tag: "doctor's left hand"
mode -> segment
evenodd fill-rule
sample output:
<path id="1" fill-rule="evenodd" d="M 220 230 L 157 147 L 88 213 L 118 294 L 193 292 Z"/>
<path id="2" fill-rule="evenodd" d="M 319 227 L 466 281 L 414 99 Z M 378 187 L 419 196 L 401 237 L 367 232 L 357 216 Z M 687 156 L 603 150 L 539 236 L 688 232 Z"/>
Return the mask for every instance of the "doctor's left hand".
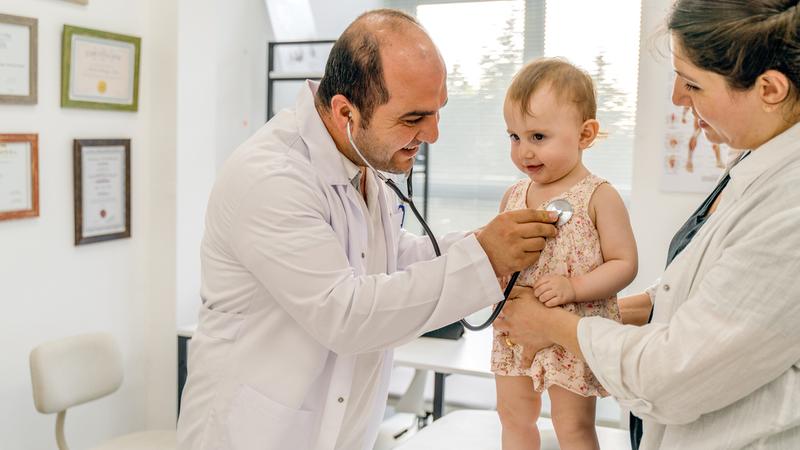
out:
<path id="1" fill-rule="evenodd" d="M 526 286 L 515 286 L 512 291 L 502 311 L 493 324 L 494 328 L 506 335 L 510 341 L 523 347 L 523 360 L 532 359 L 536 352 L 554 344 L 546 335 L 544 325 L 549 308 L 539 301 L 534 294 L 533 288 Z"/>

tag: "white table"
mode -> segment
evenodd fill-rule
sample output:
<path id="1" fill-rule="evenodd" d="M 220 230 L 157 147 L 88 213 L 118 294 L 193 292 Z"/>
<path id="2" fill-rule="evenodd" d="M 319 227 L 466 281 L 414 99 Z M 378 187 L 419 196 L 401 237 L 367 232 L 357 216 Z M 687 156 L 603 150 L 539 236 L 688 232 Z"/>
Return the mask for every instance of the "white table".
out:
<path id="1" fill-rule="evenodd" d="M 490 364 L 492 341 L 492 328 L 476 332 L 465 331 L 464 337 L 456 340 L 422 337 L 395 349 L 394 354 L 394 365 L 433 371 L 435 375 L 434 383 L 433 416 L 435 421 L 443 415 L 445 384 L 445 377 L 450 374 L 456 374 L 469 375 L 493 379 L 494 375 L 490 370 Z"/>
<path id="2" fill-rule="evenodd" d="M 489 328 L 479 332 L 466 331 L 463 337 L 457 340 L 422 337 L 395 349 L 393 365 L 433 371 L 435 373 L 433 411 L 434 421 L 443 415 L 445 377 L 450 374 L 459 374 L 490 378 L 495 378 L 490 369 L 490 361 L 492 341 L 492 330 Z M 187 360 L 187 344 L 196 329 L 196 323 L 178 329 L 178 412 L 180 408 L 180 397 L 186 380 Z"/>
<path id="3" fill-rule="evenodd" d="M 501 450 L 501 429 L 497 411 L 460 410 L 452 412 L 434 423 L 424 428 L 396 448 L 396 450 Z M 631 448 L 627 431 L 619 429 L 597 426 L 596 430 L 601 450 L 627 450 Z M 541 441 L 541 450 L 558 450 L 559 447 L 552 423 L 548 418 L 540 418 L 537 423 L 540 431 Z"/>

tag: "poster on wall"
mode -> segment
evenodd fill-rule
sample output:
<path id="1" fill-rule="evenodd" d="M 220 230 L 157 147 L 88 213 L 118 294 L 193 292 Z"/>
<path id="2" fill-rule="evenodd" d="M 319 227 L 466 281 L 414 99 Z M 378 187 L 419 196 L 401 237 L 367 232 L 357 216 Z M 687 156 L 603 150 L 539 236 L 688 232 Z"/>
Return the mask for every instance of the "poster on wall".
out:
<path id="1" fill-rule="evenodd" d="M 662 173 L 661 190 L 667 192 L 708 193 L 712 191 L 730 159 L 739 153 L 725 145 L 715 144 L 708 141 L 690 107 L 675 106 L 670 99 L 668 112 L 665 116 L 666 128 L 662 166 Z M 671 79 L 669 93 L 674 82 L 675 73 Z"/>
<path id="2" fill-rule="evenodd" d="M 38 134 L 0 134 L 0 220 L 34 217 L 39 216 L 38 167 Z"/>
<path id="3" fill-rule="evenodd" d="M 37 100 L 37 51 L 38 19 L 0 14 L 0 104 L 35 104 Z"/>
<path id="4" fill-rule="evenodd" d="M 74 191 L 75 245 L 125 238 L 131 236 L 130 185 L 130 139 L 107 139 L 95 140 L 74 140 Z"/>
<path id="5" fill-rule="evenodd" d="M 138 111 L 140 50 L 141 38 L 65 25 L 63 33 L 62 54 L 61 107 Z"/>

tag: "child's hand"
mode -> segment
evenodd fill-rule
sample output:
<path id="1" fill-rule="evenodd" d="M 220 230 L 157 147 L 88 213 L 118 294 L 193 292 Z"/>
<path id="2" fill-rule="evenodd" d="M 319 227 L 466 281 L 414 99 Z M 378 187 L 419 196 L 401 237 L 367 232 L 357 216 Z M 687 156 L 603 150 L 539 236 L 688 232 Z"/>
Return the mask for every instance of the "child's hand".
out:
<path id="1" fill-rule="evenodd" d="M 553 275 L 549 275 L 539 279 L 534 285 L 534 295 L 543 303 L 548 307 L 553 307 L 574 302 L 576 298 L 574 288 L 568 277 Z"/>

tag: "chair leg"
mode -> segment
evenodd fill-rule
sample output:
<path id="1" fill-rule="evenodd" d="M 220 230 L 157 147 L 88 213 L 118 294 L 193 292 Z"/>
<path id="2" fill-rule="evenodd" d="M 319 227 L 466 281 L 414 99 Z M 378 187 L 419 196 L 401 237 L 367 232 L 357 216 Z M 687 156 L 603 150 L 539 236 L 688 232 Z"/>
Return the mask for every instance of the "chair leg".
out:
<path id="1" fill-rule="evenodd" d="M 64 426 L 65 420 L 66 410 L 58 412 L 56 420 L 56 439 L 59 450 L 70 450 L 66 443 L 64 432 Z"/>

